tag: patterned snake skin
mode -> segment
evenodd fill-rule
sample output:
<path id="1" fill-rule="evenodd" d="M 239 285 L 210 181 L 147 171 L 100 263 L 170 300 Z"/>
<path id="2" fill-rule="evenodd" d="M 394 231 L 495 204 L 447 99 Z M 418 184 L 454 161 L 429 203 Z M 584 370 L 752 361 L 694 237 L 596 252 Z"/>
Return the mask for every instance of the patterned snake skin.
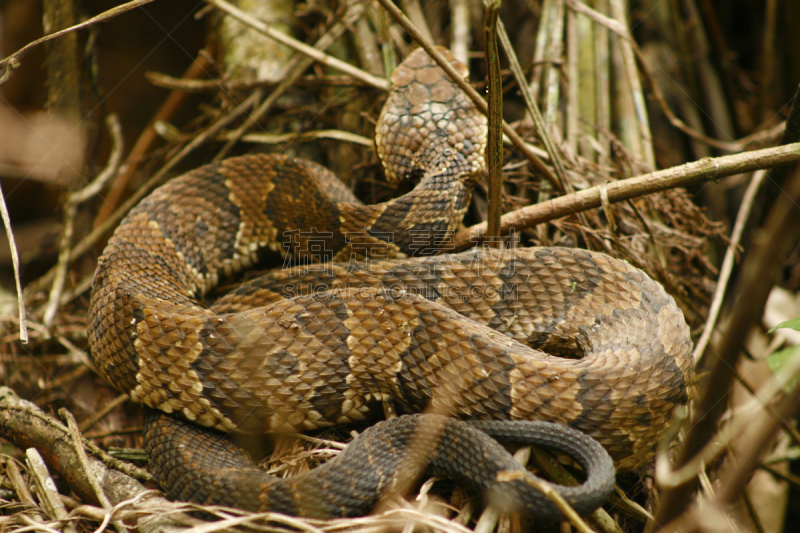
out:
<path id="1" fill-rule="evenodd" d="M 378 122 L 376 144 L 391 180 L 421 178 L 414 191 L 389 202 L 365 207 L 328 171 L 312 162 L 275 155 L 248 155 L 201 167 L 162 186 L 133 209 L 115 232 L 99 262 L 91 296 L 89 338 L 93 360 L 104 378 L 137 401 L 172 416 L 149 414 L 146 418 L 146 443 L 157 478 L 173 497 L 311 516 L 357 515 L 370 511 L 405 456 L 385 444 L 404 445 L 418 437 L 433 443 L 423 467 L 464 480 L 491 495 L 504 494 L 514 505 L 555 518 L 560 512 L 524 482 L 499 482 L 498 475 L 511 469 L 510 455 L 458 421 L 438 422 L 433 437 L 419 417 L 398 417 L 365 432 L 327 469 L 284 485 L 264 481 L 224 439 L 177 418 L 222 432 L 298 431 L 370 419 L 387 409 L 409 412 L 431 411 L 464 419 L 517 421 L 484 430 L 516 441 L 545 442 L 576 456 L 590 472 L 584 493 L 560 489 L 579 510 L 587 513 L 603 501 L 612 485 L 598 481 L 594 471 L 614 475 L 602 452 L 585 452 L 571 428 L 596 438 L 621 469 L 636 468 L 652 458 L 654 444 L 665 433 L 671 409 L 686 402 L 691 370 L 691 343 L 683 315 L 661 286 L 639 270 L 603 254 L 565 248 L 529 248 L 430 256 L 457 226 L 470 201 L 472 186 L 484 169 L 486 120 L 423 51 L 416 51 L 392 75 L 394 88 Z M 256 263 L 269 249 L 315 263 L 275 272 L 248 283 L 210 307 L 202 297 L 222 280 Z M 357 474 L 371 478 L 357 487 L 350 482 Z M 484 471 L 469 461 L 483 456 Z M 562 424 L 531 425 L 533 420 Z"/>

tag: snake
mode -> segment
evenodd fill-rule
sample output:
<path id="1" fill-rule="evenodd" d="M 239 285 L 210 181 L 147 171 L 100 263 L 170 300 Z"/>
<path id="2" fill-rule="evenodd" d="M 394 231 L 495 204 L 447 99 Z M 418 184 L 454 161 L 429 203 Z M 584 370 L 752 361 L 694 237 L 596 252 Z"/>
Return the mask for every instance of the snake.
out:
<path id="1" fill-rule="evenodd" d="M 144 439 L 154 477 L 173 499 L 314 517 L 357 516 L 371 512 L 387 494 L 399 488 L 404 473 L 428 471 L 471 485 L 493 501 L 554 521 L 563 514 L 496 439 L 519 444 L 542 444 L 573 456 L 588 473 L 579 487 L 556 486 L 568 502 L 584 515 L 603 503 L 613 487 L 615 469 L 636 469 L 654 458 L 654 445 L 666 435 L 673 409 L 686 403 L 692 378 L 691 335 L 680 308 L 660 284 L 630 264 L 598 252 L 565 247 L 482 248 L 460 253 L 443 253 L 470 204 L 473 187 L 485 171 L 486 119 L 424 50 L 410 54 L 391 74 L 392 89 L 376 123 L 376 149 L 391 183 L 419 180 L 411 192 L 379 204 L 363 205 L 331 171 L 311 161 L 279 154 L 247 154 L 199 167 L 161 185 L 125 216 L 99 257 L 90 299 L 88 335 L 93 364 L 104 379 L 146 407 Z M 385 414 L 401 413 L 362 431 L 341 455 L 307 474 L 278 480 L 257 469 L 248 456 L 225 438 L 232 433 L 298 432 L 374 420 Z M 278 253 L 288 266 L 247 281 L 215 302 L 207 299 L 211 290 Z M 467 77 L 466 67 L 441 50 L 460 75 Z"/>

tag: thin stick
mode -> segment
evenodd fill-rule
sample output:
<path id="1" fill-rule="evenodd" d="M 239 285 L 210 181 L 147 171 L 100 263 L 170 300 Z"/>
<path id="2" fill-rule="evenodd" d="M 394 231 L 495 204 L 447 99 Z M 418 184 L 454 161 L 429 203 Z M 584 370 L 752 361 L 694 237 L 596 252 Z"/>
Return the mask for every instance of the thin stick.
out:
<path id="1" fill-rule="evenodd" d="M 566 38 L 565 71 L 568 84 L 565 95 L 566 103 L 564 126 L 566 144 L 574 153 L 578 153 L 578 146 L 579 116 L 583 110 L 580 105 L 579 90 L 580 82 L 585 81 L 580 78 L 579 69 L 580 45 L 579 46 L 577 15 L 573 10 L 566 10 Z M 587 39 L 583 40 L 588 48 L 591 41 Z"/>
<path id="2" fill-rule="evenodd" d="M 766 118 L 770 116 L 775 108 L 772 87 L 775 81 L 775 72 L 777 72 L 775 62 L 778 55 L 776 51 L 776 29 L 779 10 L 778 7 L 779 2 L 775 0 L 768 0 L 766 4 L 763 33 L 763 41 L 762 45 L 759 77 L 760 79 L 760 94 L 758 99 L 760 106 L 758 118 Z"/>
<path id="3" fill-rule="evenodd" d="M 593 65 L 592 69 L 596 87 L 596 120 L 599 131 L 607 132 L 611 130 L 611 86 L 609 42 L 609 36 L 607 28 L 600 24 L 596 24 L 594 28 L 595 35 L 594 42 L 594 48 L 596 55 L 590 59 Z M 611 138 L 607 135 L 603 135 L 597 140 L 600 147 L 597 161 L 602 166 L 611 167 Z M 607 0 L 597 0 L 596 5 L 598 9 L 608 11 Z M 609 171 L 604 171 L 605 176 L 610 178 Z"/>
<path id="4" fill-rule="evenodd" d="M 535 129 L 548 154 L 554 169 L 556 177 L 564 190 L 566 190 L 565 185 L 569 183 L 566 177 L 566 172 L 535 99 L 532 91 L 528 84 L 507 32 L 503 23 L 499 21 L 498 26 L 500 41 L 508 60 L 513 74 L 519 86 L 528 111 L 532 117 Z"/>
<path id="5" fill-rule="evenodd" d="M 382 62 L 380 50 L 378 42 L 378 37 L 372 28 L 367 17 L 361 16 L 355 23 L 353 31 L 353 41 L 356 51 L 359 63 L 365 70 L 376 76 L 385 77 Z"/>
<path id="6" fill-rule="evenodd" d="M 718 179 L 722 177 L 784 165 L 800 161 L 800 142 L 776 147 L 715 158 L 707 158 L 668 169 L 606 184 L 610 203 L 613 203 L 673 188 L 689 186 Z M 602 204 L 600 186 L 596 186 L 575 193 L 523 208 L 504 215 L 501 219 L 501 235 L 513 230 L 520 230 L 561 217 L 598 207 Z M 453 237 L 454 250 L 462 250 L 476 243 L 482 242 L 486 229 L 486 223 L 480 223 L 460 232 Z"/>
<path id="7" fill-rule="evenodd" d="M 20 471 L 16 460 L 7 456 L 4 461 L 5 475 L 10 482 L 21 503 L 28 506 L 29 512 L 34 521 L 39 522 L 44 522 L 45 518 L 42 514 L 38 512 L 38 506 L 31 493 L 29 488 Z"/>
<path id="8" fill-rule="evenodd" d="M 25 304 L 21 285 L 19 269 L 19 256 L 11 226 L 10 219 L 1 185 L 0 188 L 0 213 L 5 227 L 12 259 L 12 263 L 15 279 L 16 289 L 18 301 L 18 307 L 20 331 L 20 341 L 24 344 L 28 343 L 27 321 Z"/>
<path id="9" fill-rule="evenodd" d="M 106 21 L 128 11 L 155 1 L 153 0 L 133 0 L 133 1 L 117 6 L 102 13 L 83 22 L 48 35 L 34 41 L 26 45 L 6 58 L 0 61 L 0 69 L 4 70 L 0 78 L 0 86 L 8 81 L 13 71 L 21 65 L 20 61 L 25 54 L 35 47 L 77 30 L 89 27 L 97 23 Z"/>
<path id="10" fill-rule="evenodd" d="M 241 141 L 245 142 L 263 144 L 281 144 L 298 141 L 309 142 L 315 141 L 321 139 L 330 139 L 362 146 L 370 148 L 374 145 L 373 141 L 366 137 L 346 131 L 338 130 L 308 130 L 298 133 L 289 133 L 275 134 L 263 132 L 257 133 L 249 133 L 242 136 Z M 235 132 L 226 132 L 217 136 L 217 140 L 227 140 L 235 137 Z"/>
<path id="11" fill-rule="evenodd" d="M 700 362 L 716 324 L 735 260 L 736 252 L 755 200 L 766 175 L 766 170 L 759 170 L 754 174 L 742 199 L 735 223 L 721 268 L 719 277 L 704 329 L 702 334 L 695 347 L 693 357 L 696 365 Z"/>
<path id="12" fill-rule="evenodd" d="M 68 202 L 64 215 L 64 225 L 61 235 L 59 246 L 59 254 L 57 263 L 55 269 L 54 277 L 43 319 L 44 328 L 49 331 L 59 307 L 61 296 L 63 292 L 69 263 L 70 247 L 74 231 L 74 224 L 77 213 L 77 203 Z"/>
<path id="13" fill-rule="evenodd" d="M 96 476 L 90 466 L 83 444 L 83 439 L 74 416 L 66 409 L 62 408 L 58 413 L 67 421 L 70 436 L 80 467 L 83 471 L 89 485 L 94 492 L 97 500 L 110 517 L 112 505 L 101 486 Z M 119 532 L 126 533 L 128 529 L 120 518 L 110 520 Z"/>
<path id="14" fill-rule="evenodd" d="M 488 97 L 489 101 L 487 159 L 489 179 L 488 216 L 488 226 L 487 235 L 490 245 L 497 248 L 501 247 L 499 226 L 502 213 L 503 179 L 503 144 L 502 133 L 503 111 L 503 90 L 501 77 L 499 52 L 497 44 L 498 19 L 501 0 L 488 0 L 484 22 L 484 29 L 486 53 L 486 59 L 488 67 Z"/>
<path id="15" fill-rule="evenodd" d="M 35 483 L 41 506 L 49 517 L 54 520 L 66 520 L 62 527 L 65 533 L 75 533 L 76 530 L 73 523 L 67 520 L 67 511 L 60 499 L 56 484 L 53 479 L 43 458 L 36 448 L 31 447 L 26 450 L 26 454 L 28 469 Z"/>
<path id="16" fill-rule="evenodd" d="M 546 21 L 550 18 L 546 15 L 551 12 L 553 0 L 542 0 L 540 10 L 542 21 L 538 26 L 533 47 L 533 55 L 531 59 L 530 84 L 529 84 L 531 93 L 537 98 L 539 97 L 545 68 L 545 56 L 548 46 L 548 41 L 549 35 L 547 31 L 548 22 Z M 526 116 L 525 120 L 529 119 Z"/>

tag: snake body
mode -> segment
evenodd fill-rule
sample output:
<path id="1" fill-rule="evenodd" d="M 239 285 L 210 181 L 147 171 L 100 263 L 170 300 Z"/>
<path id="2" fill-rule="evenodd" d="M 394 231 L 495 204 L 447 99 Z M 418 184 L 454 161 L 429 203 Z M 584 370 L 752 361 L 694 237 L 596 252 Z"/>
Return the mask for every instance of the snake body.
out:
<path id="1" fill-rule="evenodd" d="M 253 476 L 238 459 L 228 457 L 225 442 L 174 418 L 224 432 L 300 431 L 367 419 L 389 404 L 404 412 L 433 411 L 472 420 L 547 421 L 569 426 L 599 440 L 620 468 L 634 468 L 652 458 L 654 443 L 664 434 L 672 407 L 685 403 L 691 374 L 691 341 L 683 316 L 670 296 L 643 272 L 603 254 L 562 248 L 538 248 L 407 258 L 436 250 L 456 227 L 469 202 L 472 187 L 484 164 L 485 120 L 424 53 L 414 52 L 393 74 L 394 89 L 377 125 L 377 145 L 392 180 L 419 176 L 420 182 L 409 194 L 376 206 L 362 206 L 330 172 L 311 162 L 282 156 L 254 155 L 233 158 L 196 169 L 160 187 L 133 209 L 118 227 L 100 258 L 91 296 L 89 338 L 93 359 L 101 375 L 135 400 L 172 416 L 148 416 L 146 442 L 157 477 L 173 496 L 225 503 L 243 476 Z M 313 487 L 252 482 L 263 491 L 248 508 L 266 508 L 319 516 L 357 514 L 369 509 L 386 486 L 391 464 L 379 442 L 405 443 L 421 425 L 418 418 L 401 418 L 364 433 L 354 451 L 312 478 Z M 260 277 L 209 308 L 202 296 L 223 279 L 255 263 L 265 250 L 277 250 L 311 262 L 384 255 L 402 259 L 308 265 Z M 365 485 L 373 500 L 349 502 L 344 480 L 329 473 L 346 471 L 365 459 L 361 472 L 379 481 Z M 427 466 L 438 472 L 465 472 L 464 452 L 436 445 Z M 296 493 L 320 491 L 340 494 L 331 507 L 297 504 Z M 457 422 L 440 424 L 438 441 L 470 439 Z M 490 492 L 507 490 L 484 476 L 480 472 L 469 481 Z M 607 482 L 588 504 L 577 498 L 575 505 L 596 506 L 610 489 Z M 509 462 L 493 452 L 485 452 L 501 464 L 494 473 L 507 470 Z M 190 467 L 215 464 L 196 475 Z M 583 357 L 569 360 L 544 351 Z M 524 508 L 532 498 L 518 496 Z"/>
<path id="2" fill-rule="evenodd" d="M 358 516 L 369 514 L 380 498 L 388 498 L 402 488 L 403 479 L 397 473 L 426 471 L 477 489 L 499 508 L 527 512 L 544 521 L 556 521 L 562 513 L 543 493 L 531 487 L 537 480 L 490 436 L 510 443 L 547 446 L 576 458 L 588 472 L 588 479 L 579 486 L 557 486 L 561 496 L 581 514 L 588 514 L 599 506 L 613 489 L 614 465 L 600 445 L 581 432 L 546 422 L 514 421 L 490 421 L 467 424 L 456 419 L 425 415 L 407 415 L 380 422 L 361 433 L 335 458 L 307 473 L 287 478 L 275 478 L 257 468 L 250 456 L 221 436 L 178 421 L 157 411 L 150 411 L 145 418 L 146 451 L 153 457 L 149 468 L 175 499 L 309 517 Z M 498 483 L 502 475 L 510 480 Z"/>

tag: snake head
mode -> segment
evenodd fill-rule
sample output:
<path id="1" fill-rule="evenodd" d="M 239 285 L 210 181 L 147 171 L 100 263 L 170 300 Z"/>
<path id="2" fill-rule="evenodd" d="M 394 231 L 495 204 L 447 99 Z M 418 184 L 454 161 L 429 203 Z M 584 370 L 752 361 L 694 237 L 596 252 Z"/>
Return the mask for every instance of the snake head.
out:
<path id="1" fill-rule="evenodd" d="M 392 75 L 392 91 L 379 117 L 376 129 L 376 150 L 383 163 L 388 181 L 396 183 L 400 181 L 434 175 L 456 176 L 460 179 L 473 182 L 486 168 L 484 155 L 487 139 L 487 119 L 461 89 L 421 48 L 408 56 Z M 447 49 L 438 49 L 466 80 L 468 73 L 467 68 L 455 59 Z"/>

